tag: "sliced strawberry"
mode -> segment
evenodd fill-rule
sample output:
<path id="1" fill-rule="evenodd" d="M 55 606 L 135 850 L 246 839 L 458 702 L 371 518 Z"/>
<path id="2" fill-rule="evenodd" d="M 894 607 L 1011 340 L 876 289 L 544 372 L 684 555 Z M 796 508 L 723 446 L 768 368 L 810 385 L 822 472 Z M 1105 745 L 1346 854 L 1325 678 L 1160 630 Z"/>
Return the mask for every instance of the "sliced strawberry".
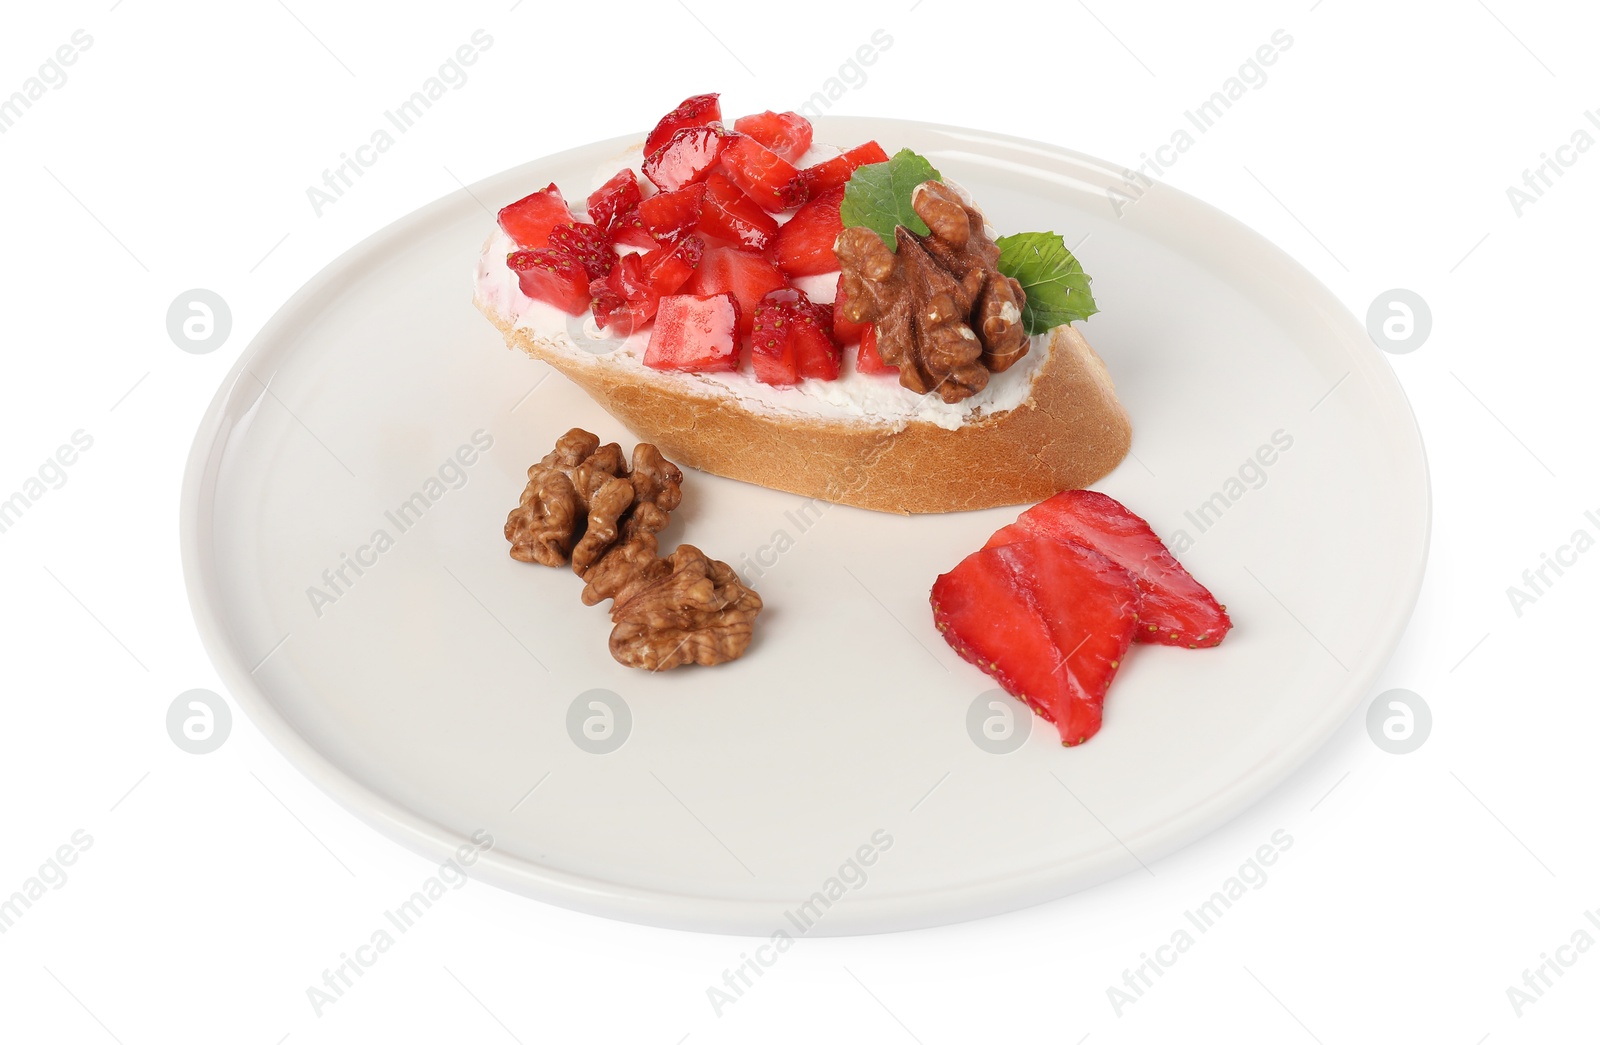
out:
<path id="1" fill-rule="evenodd" d="M 701 212 L 697 228 L 706 235 L 746 249 L 758 251 L 766 248 L 779 229 L 779 224 L 721 173 L 713 173 L 706 178 Z"/>
<path id="2" fill-rule="evenodd" d="M 635 174 L 629 169 L 623 169 L 587 197 L 587 208 L 592 222 L 609 235 L 619 220 L 631 210 L 639 206 L 642 196 Z"/>
<path id="3" fill-rule="evenodd" d="M 665 144 L 678 131 L 688 128 L 703 126 L 722 121 L 718 93 L 691 96 L 661 119 L 646 139 L 644 153 L 647 157 Z"/>
<path id="4" fill-rule="evenodd" d="M 673 295 L 662 298 L 644 358 L 644 364 L 656 369 L 698 372 L 737 371 L 739 357 L 740 303 L 730 292 L 706 296 L 689 294 Z"/>
<path id="5" fill-rule="evenodd" d="M 794 164 L 809 150 L 813 139 L 813 128 L 808 120 L 794 112 L 776 113 L 769 111 L 742 117 L 735 121 L 734 128 L 737 132 L 748 136 L 786 161 Z"/>
<path id="6" fill-rule="evenodd" d="M 638 213 L 646 232 L 656 241 L 663 244 L 674 244 L 687 235 L 700 219 L 706 188 L 705 183 L 694 183 L 677 190 L 659 193 L 641 202 Z"/>
<path id="7" fill-rule="evenodd" d="M 701 240 L 692 236 L 672 247 L 662 247 L 643 253 L 628 254 L 619 259 L 604 283 L 591 283 L 591 291 L 594 295 L 593 311 L 597 324 L 618 336 L 624 336 L 641 328 L 656 315 L 661 298 L 680 289 L 693 273 L 703 251 Z"/>
<path id="8" fill-rule="evenodd" d="M 575 222 L 558 226 L 551 230 L 548 239 L 548 249 L 565 253 L 583 266 L 590 280 L 602 278 L 608 275 L 617 259 L 617 253 L 601 228 L 595 224 Z"/>
<path id="9" fill-rule="evenodd" d="M 564 251 L 546 248 L 513 252 L 507 256 L 507 264 L 518 276 L 522 292 L 530 298 L 547 302 L 570 314 L 579 315 L 590 305 L 589 278 L 582 264 Z"/>
<path id="10" fill-rule="evenodd" d="M 761 255 L 727 247 L 707 248 L 694 274 L 682 288 L 684 294 L 703 296 L 729 292 L 738 300 L 742 314 L 742 332 L 748 335 L 753 325 L 755 307 L 767 293 L 785 286 L 787 282 L 782 274 Z"/>
<path id="11" fill-rule="evenodd" d="M 936 625 L 952 648 L 1057 727 L 1063 744 L 1071 747 L 1088 739 L 1100 729 L 1105 695 L 1134 637 L 1138 592 L 1132 576 L 1115 562 L 1078 543 L 1039 539 L 980 550 L 937 579 L 930 594 Z"/>
<path id="12" fill-rule="evenodd" d="M 871 141 L 823 162 L 801 170 L 798 176 L 806 191 L 812 195 L 843 187 L 857 168 L 867 164 L 887 162 L 889 157 L 876 141 Z"/>
<path id="13" fill-rule="evenodd" d="M 609 235 L 613 244 L 624 244 L 650 249 L 659 244 L 648 232 L 641 219 L 641 204 L 616 217 Z"/>
<path id="14" fill-rule="evenodd" d="M 1124 567 L 1135 577 L 1140 595 L 1138 641 L 1195 648 L 1218 645 L 1233 625 L 1224 608 L 1171 554 L 1147 523 L 1114 499 L 1095 491 L 1067 490 L 1024 512 L 1015 523 L 994 534 L 986 548 L 1027 536 L 1084 543 Z"/>
<path id="15" fill-rule="evenodd" d="M 845 190 L 839 188 L 814 197 L 801 206 L 787 223 L 781 226 L 772 244 L 773 257 L 778 267 L 791 276 L 824 274 L 840 270 L 840 264 L 834 252 L 834 244 L 843 229 L 840 210 Z"/>
<path id="16" fill-rule="evenodd" d="M 900 374 L 899 368 L 883 361 L 877 347 L 877 338 L 875 325 L 868 323 L 863 329 L 857 351 L 857 372 L 872 374 Z"/>
<path id="17" fill-rule="evenodd" d="M 832 309 L 833 331 L 836 343 L 845 346 L 857 343 L 862 339 L 864 329 L 872 324 L 864 322 L 853 322 L 844 316 L 843 309 L 846 300 L 845 281 L 842 272 L 837 283 Z"/>
<path id="18" fill-rule="evenodd" d="M 783 211 L 794 207 L 805 201 L 807 187 L 797 180 L 798 170 L 789 162 L 748 136 L 732 135 L 721 152 L 721 166 L 732 183 L 768 211 Z"/>
<path id="19" fill-rule="evenodd" d="M 670 191 L 704 180 L 716 165 L 731 137 L 717 127 L 690 127 L 677 132 L 661 147 L 647 155 L 642 165 L 643 174 L 661 190 Z"/>
<path id="20" fill-rule="evenodd" d="M 837 379 L 839 371 L 840 352 L 831 335 L 831 306 L 812 303 L 803 292 L 794 287 L 784 287 L 765 294 L 755 308 L 751 338 L 751 357 L 755 376 L 764 383 L 776 385 L 795 384 L 802 378 Z"/>
<path id="21" fill-rule="evenodd" d="M 499 226 L 524 250 L 540 249 L 547 245 L 550 231 L 558 225 L 572 223 L 577 220 L 571 212 L 556 185 L 552 183 L 545 188 L 501 209 L 498 215 Z"/>

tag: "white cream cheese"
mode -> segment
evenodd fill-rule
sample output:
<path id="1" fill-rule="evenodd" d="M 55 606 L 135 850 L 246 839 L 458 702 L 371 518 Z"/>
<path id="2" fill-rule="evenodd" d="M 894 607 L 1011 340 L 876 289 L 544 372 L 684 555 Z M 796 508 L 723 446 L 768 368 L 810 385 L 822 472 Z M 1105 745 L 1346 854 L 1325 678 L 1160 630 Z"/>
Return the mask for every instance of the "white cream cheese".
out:
<path id="1" fill-rule="evenodd" d="M 918 394 L 900 385 L 895 375 L 863 374 L 855 369 L 855 352 L 846 349 L 837 380 L 803 379 L 794 386 L 773 386 L 757 381 L 750 371 L 698 374 L 658 372 L 662 378 L 681 383 L 685 389 L 733 394 L 750 410 L 783 415 L 851 419 L 898 428 L 915 419 L 952 431 L 972 421 L 1021 406 L 1029 397 L 1035 376 L 1049 356 L 1049 335 L 1035 335 L 1024 358 L 1003 373 L 993 374 L 983 391 L 956 403 L 946 403 L 936 395 Z M 478 301 L 542 341 L 553 342 L 574 353 L 595 356 L 613 365 L 642 367 L 651 326 L 620 340 L 600 333 L 589 315 L 572 316 L 545 302 L 533 300 L 522 294 L 517 276 L 505 264 L 506 256 L 518 247 L 498 226 L 477 262 L 475 288 Z M 830 304 L 835 296 L 837 273 L 796 278 L 791 281 L 813 301 Z M 838 150 L 815 144 L 796 166 L 807 166 L 838 154 Z M 613 164 L 638 168 L 642 154 L 637 149 L 617 157 Z M 591 191 L 617 172 L 610 163 L 595 176 Z M 775 215 L 781 224 L 788 216 Z"/>

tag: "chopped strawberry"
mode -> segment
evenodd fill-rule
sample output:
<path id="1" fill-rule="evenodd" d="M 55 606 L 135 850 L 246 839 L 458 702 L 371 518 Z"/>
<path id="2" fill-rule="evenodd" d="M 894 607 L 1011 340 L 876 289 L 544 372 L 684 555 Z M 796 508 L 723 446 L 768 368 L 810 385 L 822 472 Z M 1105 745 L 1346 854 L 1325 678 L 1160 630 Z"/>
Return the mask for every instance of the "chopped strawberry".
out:
<path id="1" fill-rule="evenodd" d="M 705 183 L 694 183 L 677 190 L 658 193 L 640 203 L 638 212 L 644 228 L 653 239 L 662 244 L 676 243 L 688 233 L 700 219 L 706 188 Z"/>
<path id="2" fill-rule="evenodd" d="M 857 351 L 857 372 L 872 374 L 900 374 L 899 368 L 886 362 L 882 359 L 877 347 L 877 337 L 875 325 L 868 323 L 863 329 Z"/>
<path id="3" fill-rule="evenodd" d="M 643 152 L 647 157 L 665 144 L 678 131 L 688 128 L 704 126 L 721 121 L 721 112 L 717 93 L 691 96 L 661 119 L 647 138 Z"/>
<path id="4" fill-rule="evenodd" d="M 831 306 L 813 303 L 798 288 L 784 287 L 766 294 L 756 306 L 751 335 L 751 355 L 755 376 L 764 383 L 775 385 L 795 384 L 802 378 L 837 379 L 841 352 L 831 337 Z"/>
<path id="5" fill-rule="evenodd" d="M 604 232 L 610 235 L 619 220 L 631 210 L 639 206 L 642 196 L 635 174 L 629 169 L 622 169 L 587 198 L 587 207 L 591 220 Z"/>
<path id="6" fill-rule="evenodd" d="M 617 259 L 616 251 L 599 226 L 593 224 L 575 222 L 555 227 L 549 234 L 548 249 L 563 252 L 581 264 L 590 280 L 602 278 L 608 275 Z"/>
<path id="7" fill-rule="evenodd" d="M 716 165 L 731 137 L 717 127 L 689 127 L 675 133 L 664 145 L 647 155 L 642 165 L 643 174 L 661 190 L 670 191 L 704 180 Z"/>
<path id="8" fill-rule="evenodd" d="M 1114 499 L 1100 492 L 1068 489 L 1024 512 L 1015 523 L 994 534 L 986 548 L 1029 537 L 1042 537 L 1085 544 L 1130 571 L 1139 588 L 1140 618 L 1137 641 L 1195 648 L 1219 645 L 1232 625 L 1225 609 L 1171 554 L 1147 523 Z"/>
<path id="9" fill-rule="evenodd" d="M 789 221 L 781 226 L 773 242 L 772 251 L 777 266 L 791 276 L 824 274 L 840 270 L 840 264 L 834 252 L 834 244 L 843 229 L 840 210 L 845 190 L 839 188 L 814 197 L 800 207 Z"/>
<path id="10" fill-rule="evenodd" d="M 658 245 L 656 240 L 649 234 L 641 219 L 641 204 L 618 216 L 609 234 L 612 244 L 625 244 L 650 249 Z"/>
<path id="11" fill-rule="evenodd" d="M 805 191 L 812 195 L 843 187 L 857 168 L 867 164 L 887 162 L 889 157 L 876 141 L 871 141 L 823 162 L 801 170 L 798 175 Z"/>
<path id="12" fill-rule="evenodd" d="M 870 326 L 870 323 L 852 321 L 845 317 L 843 310 L 846 300 L 845 281 L 842 272 L 837 283 L 832 309 L 832 318 L 835 341 L 842 347 L 857 343 L 862 339 L 864 329 Z"/>
<path id="13" fill-rule="evenodd" d="M 761 255 L 727 247 L 716 247 L 706 249 L 694 274 L 682 288 L 684 294 L 704 296 L 727 292 L 733 294 L 739 303 L 742 315 L 741 331 L 748 335 L 753 326 L 755 308 L 766 294 L 787 285 L 784 276 Z"/>
<path id="14" fill-rule="evenodd" d="M 547 248 L 514 252 L 508 255 L 507 264 L 518 276 L 522 292 L 530 298 L 547 302 L 570 314 L 579 315 L 590 305 L 589 278 L 582 264 L 565 251 Z"/>
<path id="15" fill-rule="evenodd" d="M 759 251 L 766 248 L 779 229 L 778 223 L 722 174 L 713 172 L 706 180 L 701 212 L 697 227 L 704 234 L 746 249 Z"/>
<path id="16" fill-rule="evenodd" d="M 783 211 L 794 207 L 805 201 L 807 186 L 796 180 L 799 172 L 792 164 L 750 137 L 742 135 L 732 135 L 721 152 L 721 166 L 732 183 L 768 211 Z"/>
<path id="17" fill-rule="evenodd" d="M 1136 625 L 1137 588 L 1131 575 L 1115 562 L 1078 543 L 1039 539 L 979 550 L 935 581 L 930 597 L 936 625 L 952 648 L 1057 727 L 1063 744 L 1071 747 L 1088 739 L 1100 729 L 1105 695 L 1131 643 Z"/>
<path id="18" fill-rule="evenodd" d="M 691 276 L 701 257 L 703 245 L 697 237 L 690 236 L 675 246 L 620 257 L 605 282 L 590 284 L 594 297 L 593 311 L 597 324 L 620 337 L 639 329 L 656 315 L 661 297 L 678 291 Z"/>
<path id="19" fill-rule="evenodd" d="M 738 369 L 741 310 L 739 302 L 730 292 L 704 296 L 682 294 L 662 297 L 643 362 L 654 369 L 699 372 L 733 371 Z"/>
<path id="20" fill-rule="evenodd" d="M 808 120 L 794 112 L 776 113 L 768 111 L 762 113 L 741 117 L 735 121 L 734 128 L 737 132 L 748 136 L 786 161 L 794 163 L 810 149 L 813 137 L 813 128 Z"/>
<path id="21" fill-rule="evenodd" d="M 499 226 L 524 250 L 538 249 L 547 246 L 550 231 L 558 225 L 572 223 L 576 221 L 556 185 L 552 183 L 545 188 L 501 209 L 498 215 Z"/>

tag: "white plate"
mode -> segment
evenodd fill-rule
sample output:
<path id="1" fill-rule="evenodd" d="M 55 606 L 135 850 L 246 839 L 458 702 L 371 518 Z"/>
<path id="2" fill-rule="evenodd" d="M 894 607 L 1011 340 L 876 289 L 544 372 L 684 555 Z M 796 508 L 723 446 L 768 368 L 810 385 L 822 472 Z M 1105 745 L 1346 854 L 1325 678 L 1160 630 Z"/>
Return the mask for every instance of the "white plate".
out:
<path id="1" fill-rule="evenodd" d="M 1103 311 L 1082 328 L 1106 360 L 1135 426 L 1134 455 L 1100 485 L 1174 540 L 1184 563 L 1228 605 L 1237 628 L 1217 650 L 1136 647 L 1111 691 L 1102 732 L 1081 748 L 1063 749 L 1042 721 L 1012 754 L 988 753 L 969 736 L 969 711 L 992 684 L 940 641 L 926 603 L 929 584 L 1017 511 L 902 518 L 835 506 L 801 515 L 802 499 L 691 471 L 669 540 L 686 540 L 733 564 L 772 562 L 755 583 L 767 606 L 748 656 L 735 664 L 651 675 L 619 667 L 606 655 L 607 613 L 581 605 L 572 574 L 511 561 L 499 531 L 530 464 L 574 424 L 631 445 L 631 437 L 565 379 L 510 351 L 470 304 L 470 270 L 493 219 L 473 198 L 498 206 L 554 179 L 580 199 L 621 139 L 535 162 L 443 199 L 393 224 L 323 270 L 271 319 L 220 390 L 195 440 L 182 499 L 184 565 L 200 632 L 236 700 L 295 765 L 354 812 L 404 844 L 441 861 L 478 830 L 494 839 L 472 873 L 507 888 L 580 910 L 660 925 L 755 934 L 850 934 L 946 923 L 1040 903 L 1149 863 L 1238 814 L 1315 751 L 1361 700 L 1400 636 L 1421 582 L 1429 530 L 1429 491 L 1421 439 L 1397 381 L 1358 323 L 1304 269 L 1249 230 L 1193 198 L 1157 184 L 1116 218 L 1105 189 L 1122 181 L 1117 168 L 1058 148 L 983 133 L 894 121 L 825 118 L 818 140 L 915 148 L 972 191 L 1001 232 L 1054 228 L 1076 243 Z M 620 694 L 632 717 L 627 741 L 607 755 L 583 751 L 568 734 L 569 706 L 595 688 Z M 464 467 L 427 486 L 478 431 L 493 444 Z M 321 576 L 348 556 L 369 562 L 334 591 Z M 390 515 L 419 492 L 404 529 Z M 361 551 L 381 529 L 393 546 Z M 337 598 L 313 607 L 312 585 Z"/>

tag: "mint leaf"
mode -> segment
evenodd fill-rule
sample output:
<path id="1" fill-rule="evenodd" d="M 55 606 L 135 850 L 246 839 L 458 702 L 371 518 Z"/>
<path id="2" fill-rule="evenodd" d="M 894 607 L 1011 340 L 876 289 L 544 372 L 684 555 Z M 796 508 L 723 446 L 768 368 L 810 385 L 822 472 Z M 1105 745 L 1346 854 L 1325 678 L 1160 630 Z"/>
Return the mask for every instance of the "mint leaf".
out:
<path id="1" fill-rule="evenodd" d="M 1032 232 L 1002 237 L 995 241 L 1001 250 L 997 265 L 1000 272 L 1020 283 L 1026 295 L 1022 316 L 1024 327 L 1029 335 L 1041 334 L 1057 326 L 1084 319 L 1098 311 L 1090 289 L 1090 279 L 1058 234 Z"/>
<path id="2" fill-rule="evenodd" d="M 911 207 L 912 193 L 916 186 L 930 180 L 943 181 L 940 175 L 927 160 L 909 149 L 902 149 L 887 162 L 865 165 L 856 169 L 847 183 L 840 212 L 844 227 L 865 226 L 879 234 L 891 251 L 896 250 L 895 227 L 901 224 L 917 235 L 927 235 L 930 230 Z"/>

